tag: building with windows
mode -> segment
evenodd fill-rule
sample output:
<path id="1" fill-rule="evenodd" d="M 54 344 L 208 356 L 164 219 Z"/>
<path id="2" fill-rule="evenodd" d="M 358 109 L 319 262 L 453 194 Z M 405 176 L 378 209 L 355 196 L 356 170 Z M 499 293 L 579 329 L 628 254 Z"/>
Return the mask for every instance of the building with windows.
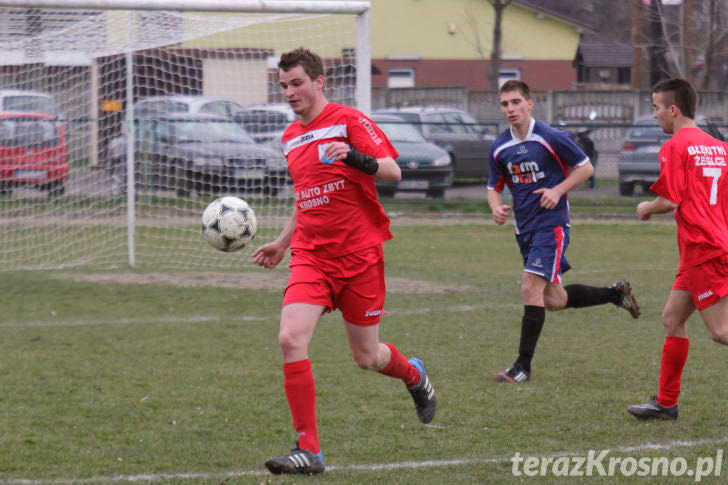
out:
<path id="1" fill-rule="evenodd" d="M 492 49 L 494 10 L 489 1 L 451 0 L 445 2 L 434 0 L 372 0 L 372 59 L 373 69 L 372 84 L 374 88 L 397 88 L 447 86 L 462 86 L 471 91 L 490 89 L 488 77 L 491 71 L 490 54 Z M 503 11 L 502 26 L 502 60 L 499 73 L 501 83 L 509 79 L 523 79 L 535 90 L 571 89 L 577 80 L 577 71 L 573 64 L 582 33 L 592 30 L 590 26 L 579 20 L 540 6 L 536 1 L 515 0 Z"/>

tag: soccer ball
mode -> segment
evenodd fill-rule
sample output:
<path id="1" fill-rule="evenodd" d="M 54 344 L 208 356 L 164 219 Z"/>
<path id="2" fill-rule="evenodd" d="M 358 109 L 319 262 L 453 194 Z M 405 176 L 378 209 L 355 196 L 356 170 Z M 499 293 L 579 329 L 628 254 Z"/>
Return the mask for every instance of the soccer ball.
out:
<path id="1" fill-rule="evenodd" d="M 257 229 L 257 220 L 253 209 L 242 199 L 230 196 L 225 196 L 215 200 L 208 205 L 202 215 L 202 235 L 211 246 L 221 251 L 231 252 L 240 250 L 253 240 Z"/>

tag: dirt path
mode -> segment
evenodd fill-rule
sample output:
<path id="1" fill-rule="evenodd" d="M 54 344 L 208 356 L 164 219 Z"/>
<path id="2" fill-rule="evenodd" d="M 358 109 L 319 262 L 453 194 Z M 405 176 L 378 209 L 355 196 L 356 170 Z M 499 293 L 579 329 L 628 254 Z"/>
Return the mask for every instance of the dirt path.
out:
<path id="1" fill-rule="evenodd" d="M 287 281 L 288 272 L 263 272 L 232 273 L 226 272 L 188 272 L 166 273 L 120 273 L 116 274 L 102 273 L 61 273 L 53 276 L 59 279 L 106 284 L 160 284 L 184 287 L 207 286 L 246 289 L 252 289 L 283 290 Z M 387 281 L 387 291 L 395 293 L 437 293 L 474 291 L 471 287 L 461 285 L 453 286 L 440 285 L 424 281 L 403 278 L 389 277 Z"/>

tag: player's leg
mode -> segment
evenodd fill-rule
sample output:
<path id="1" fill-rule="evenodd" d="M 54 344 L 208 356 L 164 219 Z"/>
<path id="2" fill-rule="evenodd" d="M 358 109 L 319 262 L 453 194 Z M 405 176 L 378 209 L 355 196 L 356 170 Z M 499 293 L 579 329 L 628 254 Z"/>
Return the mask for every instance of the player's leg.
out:
<path id="1" fill-rule="evenodd" d="M 278 338 L 280 348 L 281 348 L 284 363 L 290 363 L 308 359 L 308 347 L 311 341 L 318 322 L 325 309 L 325 305 L 316 305 L 304 303 L 290 303 L 282 308 L 280 326 Z"/>
<path id="2" fill-rule="evenodd" d="M 698 268 L 694 269 L 696 276 L 691 276 L 691 280 L 697 280 L 691 292 L 712 340 L 724 345 L 728 345 L 728 253 L 705 263 Z"/>
<path id="3" fill-rule="evenodd" d="M 723 296 L 718 302 L 700 311 L 701 316 L 709 332 L 711 339 L 716 342 L 724 345 L 728 345 L 728 296 Z"/>
<path id="4" fill-rule="evenodd" d="M 312 474 L 324 472 L 324 462 L 318 439 L 315 408 L 316 389 L 310 361 L 308 357 L 308 348 L 321 315 L 333 307 L 331 296 L 331 285 L 325 274 L 316 266 L 303 261 L 294 254 L 288 285 L 285 291 L 278 338 L 283 357 L 284 388 L 292 418 L 293 425 L 298 434 L 298 441 L 295 448 L 286 456 L 269 458 L 264 465 L 274 474 L 286 474 L 297 473 Z"/>
<path id="5" fill-rule="evenodd" d="M 598 287 L 579 284 L 573 284 L 565 286 L 564 289 L 567 295 L 567 299 L 562 308 L 580 308 L 611 303 L 628 311 L 633 318 L 638 318 L 641 313 L 639 305 L 632 294 L 631 285 L 627 280 L 620 279 L 608 287 Z M 547 308 L 550 310 L 557 310 L 561 308 L 549 308 L 547 301 Z"/>
<path id="6" fill-rule="evenodd" d="M 530 379 L 531 362 L 545 319 L 545 291 L 549 282 L 560 283 L 562 264 L 568 271 L 569 265 L 562 253 L 568 244 L 568 230 L 558 226 L 553 228 L 518 235 L 517 239 L 524 263 L 524 270 L 521 288 L 524 311 L 521 323 L 521 332 L 519 346 L 519 355 L 515 363 L 509 368 L 494 375 L 495 381 L 511 383 L 524 382 Z"/>
<path id="7" fill-rule="evenodd" d="M 690 293 L 686 290 L 673 288 L 668 297 L 662 316 L 662 322 L 666 331 L 666 335 L 662 352 L 658 394 L 648 401 L 642 404 L 628 406 L 628 412 L 638 418 L 647 419 L 675 420 L 678 416 L 677 400 L 680 394 L 681 376 L 688 355 L 689 343 L 686 324 L 688 319 L 695 309 Z"/>
<path id="8" fill-rule="evenodd" d="M 304 303 L 289 303 L 282 308 L 279 335 L 279 343 L 283 356 L 284 388 L 292 418 L 293 426 L 299 435 L 296 447 L 286 456 L 269 458 L 264 465 L 274 474 L 289 474 L 293 473 L 316 474 L 324 471 L 324 462 L 318 439 L 315 408 L 315 384 L 310 361 L 308 357 L 308 347 L 320 318 L 326 307 L 322 305 L 316 305 Z"/>
<path id="9" fill-rule="evenodd" d="M 566 307 L 569 297 L 568 293 L 564 287 L 559 283 L 548 282 L 543 291 L 543 299 L 546 310 L 551 311 L 557 311 Z"/>
<path id="10" fill-rule="evenodd" d="M 350 280 L 348 285 L 339 294 L 339 306 L 346 323 L 346 332 L 353 358 L 360 368 L 373 371 L 402 380 L 412 396 L 415 403 L 419 419 L 426 424 L 433 419 L 436 406 L 436 394 L 422 361 L 417 358 L 407 359 L 393 344 L 380 342 L 378 333 L 379 323 L 385 295 L 384 268 L 383 259 L 360 274 Z"/>
<path id="11" fill-rule="evenodd" d="M 378 325 L 363 326 L 346 321 L 346 330 L 350 348 L 354 359 L 360 368 L 378 372 L 384 375 L 402 380 L 414 400 L 418 417 L 424 423 L 430 423 L 434 417 L 436 406 L 436 393 L 432 385 L 423 362 L 418 358 L 407 359 L 393 344 L 379 342 L 378 331 Z"/>
<path id="12" fill-rule="evenodd" d="M 544 297 L 546 288 L 551 285 L 546 279 L 538 275 L 528 272 L 524 272 L 522 279 L 522 296 L 524 304 L 524 312 L 522 320 L 522 327 L 519 348 L 519 355 L 516 363 L 520 365 L 530 376 L 531 367 L 531 363 L 545 320 L 545 306 Z"/>
<path id="13" fill-rule="evenodd" d="M 389 365 L 394 353 L 391 347 L 384 343 L 379 342 L 378 330 L 379 326 L 376 324 L 364 326 L 346 321 L 346 332 L 349 345 L 353 359 L 361 369 L 379 372 Z"/>
<path id="14" fill-rule="evenodd" d="M 530 379 L 531 363 L 539 337 L 545 321 L 544 294 L 548 281 L 542 276 L 524 270 L 522 277 L 522 284 L 521 289 L 524 308 L 521 324 L 521 331 L 519 345 L 519 353 L 517 359 L 513 365 L 504 371 L 496 373 L 494 377 L 495 381 L 511 383 L 524 382 Z"/>

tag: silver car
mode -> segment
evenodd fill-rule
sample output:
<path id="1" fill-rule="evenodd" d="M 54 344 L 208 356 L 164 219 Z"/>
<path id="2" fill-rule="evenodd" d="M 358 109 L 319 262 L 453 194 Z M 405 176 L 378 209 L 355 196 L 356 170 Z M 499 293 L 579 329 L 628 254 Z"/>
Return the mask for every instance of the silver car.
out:
<path id="1" fill-rule="evenodd" d="M 235 113 L 243 108 L 242 104 L 230 99 L 221 97 L 194 95 L 156 95 L 141 99 L 134 103 L 135 118 L 152 116 L 162 113 L 197 113 L 212 114 L 232 118 Z"/>
<path id="2" fill-rule="evenodd" d="M 619 191 L 620 195 L 628 196 L 633 195 L 635 185 L 639 183 L 644 193 L 649 193 L 649 188 L 658 178 L 660 174 L 659 158 L 658 157 L 661 146 L 671 136 L 664 133 L 658 123 L 651 115 L 638 118 L 629 130 L 621 147 L 618 163 L 619 181 Z M 720 140 L 724 139 L 719 130 L 708 120 L 702 116 L 695 117 L 697 125 L 712 136 Z"/>
<path id="3" fill-rule="evenodd" d="M 483 179 L 487 178 L 489 169 L 489 154 L 490 146 L 497 136 L 467 112 L 453 108 L 410 106 L 400 108 L 386 108 L 375 111 L 375 113 L 395 115 L 415 125 L 427 140 L 444 148 L 451 156 L 455 179 L 476 178 Z"/>

